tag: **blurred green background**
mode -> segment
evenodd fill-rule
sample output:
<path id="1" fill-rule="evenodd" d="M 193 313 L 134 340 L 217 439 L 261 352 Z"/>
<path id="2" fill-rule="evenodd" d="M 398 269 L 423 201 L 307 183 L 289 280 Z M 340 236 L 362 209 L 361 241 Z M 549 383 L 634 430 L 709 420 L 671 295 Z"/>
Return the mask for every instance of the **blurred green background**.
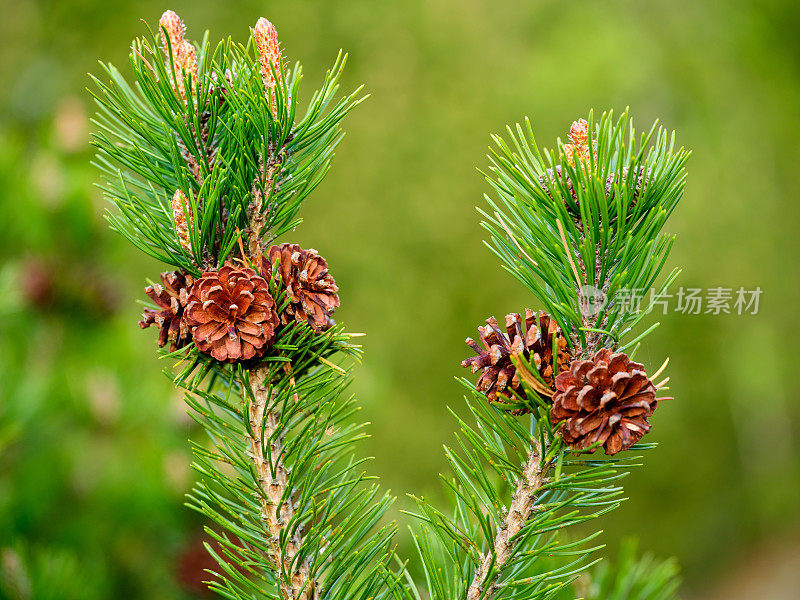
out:
<path id="1" fill-rule="evenodd" d="M 651 439 L 662 444 L 626 482 L 630 500 L 603 522 L 612 553 L 622 535 L 638 535 L 641 549 L 681 559 L 689 598 L 794 598 L 800 583 L 800 423 L 796 383 L 800 244 L 796 170 L 800 160 L 800 8 L 797 2 L 696 1 L 522 2 L 463 0 L 236 2 L 13 1 L 3 3 L 0 25 L 0 548 L 0 598 L 26 597 L 24 572 L 46 583 L 33 598 L 197 598 L 204 558 L 197 533 L 202 526 L 181 502 L 191 483 L 187 438 L 195 432 L 153 351 L 155 334 L 136 327 L 145 277 L 156 278 L 161 268 L 107 229 L 88 144 L 88 71 L 97 72 L 97 57 L 125 68 L 130 40 L 169 7 L 184 17 L 190 38 L 231 36 L 242 41 L 260 15 L 276 23 L 286 56 L 303 61 L 308 95 L 341 46 L 351 53 L 344 84 L 348 89 L 365 82 L 372 98 L 349 117 L 333 171 L 308 201 L 295 240 L 326 255 L 342 292 L 337 319 L 365 333 L 366 357 L 354 384 L 374 433 L 366 451 L 376 457 L 373 469 L 396 494 L 440 494 L 436 474 L 445 466 L 440 445 L 453 435 L 447 404 L 460 408 L 459 361 L 470 353 L 462 341 L 488 316 L 520 310 L 534 302 L 485 249 L 475 207 L 487 188 L 474 168 L 483 164 L 489 134 L 529 114 L 539 139 L 549 146 L 587 111 L 630 107 L 640 129 L 659 117 L 693 153 L 686 193 L 668 228 L 679 235 L 669 264 L 684 267 L 679 286 L 763 288 L 759 315 L 666 315 L 639 357 L 654 366 L 670 355 L 671 392 L 678 398 L 656 412 Z"/>

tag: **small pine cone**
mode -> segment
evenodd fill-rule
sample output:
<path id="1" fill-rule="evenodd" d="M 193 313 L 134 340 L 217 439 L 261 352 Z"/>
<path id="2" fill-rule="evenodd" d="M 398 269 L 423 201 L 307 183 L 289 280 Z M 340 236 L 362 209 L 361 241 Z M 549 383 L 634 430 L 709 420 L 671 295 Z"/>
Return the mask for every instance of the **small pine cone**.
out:
<path id="1" fill-rule="evenodd" d="M 513 312 L 505 317 L 505 332 L 500 329 L 497 320 L 493 317 L 487 319 L 487 326 L 478 328 L 483 348 L 472 338 L 467 338 L 466 342 L 478 355 L 465 359 L 461 364 L 475 373 L 480 369 L 484 369 L 475 388 L 484 393 L 490 401 L 502 403 L 516 400 L 514 393 L 522 398 L 527 398 L 511 358 L 511 354 L 521 354 L 524 358 L 537 366 L 540 375 L 550 388 L 553 388 L 555 371 L 561 372 L 567 369 L 571 358 L 567 345 L 567 341 L 555 322 L 544 312 L 540 311 L 538 322 L 532 310 L 526 309 L 524 328 L 520 315 Z M 556 363 L 554 369 L 552 337 L 556 334 L 557 354 Z M 531 411 L 525 408 L 513 410 L 512 414 L 521 415 Z"/>
<path id="2" fill-rule="evenodd" d="M 643 365 L 633 362 L 623 353 L 615 353 L 605 348 L 596 352 L 590 360 L 577 360 L 572 362 L 568 371 L 555 377 L 556 390 L 551 411 L 551 421 L 554 425 L 559 424 L 564 441 L 574 449 L 584 450 L 600 441 L 607 455 L 612 455 L 629 448 L 643 437 L 650 429 L 647 418 L 653 414 L 657 403 L 655 387 L 645 373 Z"/>
<path id="3" fill-rule="evenodd" d="M 297 244 L 286 243 L 271 246 L 262 261 L 262 272 L 265 277 L 271 278 L 273 265 L 278 264 L 278 275 L 289 296 L 289 304 L 281 316 L 282 323 L 287 324 L 293 321 L 306 322 L 317 332 L 325 331 L 333 325 L 332 314 L 339 305 L 338 288 L 328 269 L 327 262 L 313 249 L 304 250 Z"/>
<path id="4" fill-rule="evenodd" d="M 187 97 L 187 91 L 184 84 L 184 73 L 191 75 L 192 88 L 189 93 L 194 93 L 199 77 L 196 51 L 194 47 L 189 41 L 184 39 L 186 28 L 179 16 L 171 10 L 167 10 L 162 15 L 159 22 L 162 40 L 162 49 L 166 57 L 169 58 L 171 48 L 175 79 L 172 83 L 174 91 L 185 101 Z"/>
<path id="5" fill-rule="evenodd" d="M 218 271 L 205 272 L 201 278 L 196 281 L 191 289 L 186 310 L 186 320 L 191 330 L 195 344 L 203 352 L 222 362 L 235 362 L 261 356 L 265 353 L 273 339 L 278 322 L 274 301 L 268 290 L 267 282 L 252 269 L 225 265 Z"/>
<path id="6" fill-rule="evenodd" d="M 197 57 L 195 48 L 188 40 L 184 40 L 181 44 L 176 63 L 176 77 L 178 81 L 178 90 L 184 100 L 186 99 L 187 92 L 184 88 L 184 73 L 190 75 L 191 79 L 191 87 L 190 94 L 193 95 L 197 86 L 199 79 L 199 74 Z"/>
<path id="7" fill-rule="evenodd" d="M 190 274 L 177 271 L 168 271 L 160 275 L 162 285 L 156 284 L 145 288 L 145 292 L 160 310 L 145 309 L 139 324 L 142 330 L 155 324 L 160 328 L 158 346 L 163 347 L 169 340 L 171 352 L 188 344 L 191 338 L 189 329 L 183 318 L 188 299 L 188 292 L 194 281 Z"/>
<path id="8" fill-rule="evenodd" d="M 590 139 L 588 122 L 582 118 L 572 123 L 569 134 L 570 144 L 562 144 L 561 153 L 565 158 L 568 164 L 575 168 L 575 161 L 585 164 L 588 170 L 590 156 L 589 145 Z M 543 176 L 538 177 L 540 184 L 548 196 L 552 197 L 550 189 L 555 181 L 556 185 L 562 177 L 573 200 L 577 201 L 577 195 L 570 177 L 566 174 L 561 175 L 561 165 L 557 165 L 553 168 L 548 168 Z M 594 155 L 597 156 L 597 140 L 591 140 Z"/>
<path id="9" fill-rule="evenodd" d="M 588 164 L 590 156 L 589 145 L 589 126 L 587 120 L 580 119 L 572 123 L 569 135 L 572 144 L 564 144 L 562 147 L 562 152 L 569 164 L 575 167 L 575 159 L 581 162 Z M 597 152 L 597 141 L 592 139 L 592 145 L 595 156 Z"/>

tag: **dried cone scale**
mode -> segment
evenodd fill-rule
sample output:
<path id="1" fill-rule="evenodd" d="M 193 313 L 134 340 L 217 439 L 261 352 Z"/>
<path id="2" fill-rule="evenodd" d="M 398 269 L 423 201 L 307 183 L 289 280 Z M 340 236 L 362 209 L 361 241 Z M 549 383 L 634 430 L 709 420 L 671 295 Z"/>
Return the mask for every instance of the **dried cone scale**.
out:
<path id="1" fill-rule="evenodd" d="M 328 269 L 327 263 L 314 249 L 304 250 L 297 244 L 284 243 L 270 247 L 262 262 L 262 272 L 265 277 L 271 278 L 274 267 L 277 263 L 277 274 L 287 293 L 290 303 L 281 315 L 281 321 L 285 324 L 293 321 L 306 322 L 317 332 L 322 332 L 333 325 L 332 314 L 339 305 L 338 288 Z"/>
<path id="2" fill-rule="evenodd" d="M 195 344 L 203 352 L 222 362 L 235 362 L 261 356 L 268 348 L 273 339 L 278 322 L 274 301 L 268 290 L 267 282 L 253 270 L 226 265 L 218 271 L 206 272 L 192 287 L 186 310 L 186 321 L 190 327 Z"/>
<path id="3" fill-rule="evenodd" d="M 501 330 L 495 317 L 487 318 L 487 326 L 478 328 L 481 345 L 471 338 L 467 338 L 466 342 L 478 355 L 464 360 L 461 366 L 471 369 L 473 373 L 483 369 L 475 389 L 484 393 L 490 401 L 503 403 L 518 402 L 515 396 L 526 397 L 516 368 L 511 359 L 511 354 L 519 354 L 537 367 L 541 377 L 549 387 L 553 388 L 555 375 L 567 369 L 571 358 L 567 346 L 567 341 L 554 321 L 543 311 L 539 313 L 538 319 L 531 309 L 526 309 L 525 321 L 516 312 L 505 316 L 505 331 Z M 531 411 L 528 408 L 518 408 L 511 412 L 517 416 Z M 556 338 L 557 357 L 553 360 L 553 334 Z"/>
<path id="4" fill-rule="evenodd" d="M 156 324 L 160 329 L 158 341 L 158 346 L 163 347 L 169 340 L 171 352 L 188 344 L 191 338 L 189 329 L 183 319 L 184 311 L 188 301 L 188 292 L 194 281 L 191 275 L 176 271 L 168 271 L 161 274 L 161 283 L 146 287 L 144 291 L 159 308 L 159 310 L 145 309 L 139 324 L 142 330 Z"/>
<path id="5" fill-rule="evenodd" d="M 584 450 L 599 442 L 609 456 L 629 448 L 643 437 L 651 428 L 647 418 L 652 415 L 656 407 L 656 388 L 645 373 L 643 365 L 633 362 L 623 353 L 613 353 L 608 349 L 601 349 L 589 360 L 577 360 L 572 362 L 569 371 L 556 376 L 556 391 L 551 412 L 551 423 L 560 425 L 560 431 L 566 443 L 575 449 Z"/>

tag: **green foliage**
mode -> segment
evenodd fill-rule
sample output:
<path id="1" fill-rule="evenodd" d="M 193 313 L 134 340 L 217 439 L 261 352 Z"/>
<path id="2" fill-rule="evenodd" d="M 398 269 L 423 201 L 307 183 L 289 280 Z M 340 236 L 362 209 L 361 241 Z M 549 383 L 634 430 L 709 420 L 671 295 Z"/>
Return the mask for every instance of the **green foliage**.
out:
<path id="1" fill-rule="evenodd" d="M 281 526 L 288 533 L 276 541 L 265 535 L 261 505 L 265 493 L 248 452 L 243 451 L 253 434 L 247 414 L 254 399 L 248 372 L 239 365 L 209 375 L 211 365 L 190 364 L 175 377 L 175 382 L 188 392 L 186 399 L 196 419 L 211 437 L 212 447 L 194 442 L 195 466 L 202 479 L 190 497 L 190 505 L 208 518 L 212 525 L 206 529 L 218 544 L 207 546 L 221 565 L 211 586 L 226 598 L 279 597 L 279 579 L 290 580 L 291 572 L 274 570 L 272 544 L 278 543 L 283 554 L 295 540 L 295 532 L 302 531 L 303 544 L 294 564 L 311 559 L 310 577 L 321 584 L 321 594 L 326 598 L 379 597 L 383 595 L 394 525 L 377 526 L 391 501 L 362 470 L 365 459 L 354 459 L 354 444 L 365 437 L 364 426 L 351 422 L 358 409 L 353 398 L 344 394 L 348 381 L 339 366 L 315 366 L 320 358 L 337 351 L 358 355 L 358 348 L 348 344 L 349 336 L 338 328 L 319 336 L 304 326 L 294 326 L 281 337 L 280 354 L 265 360 L 269 368 L 269 402 L 263 415 L 277 420 L 277 427 L 261 439 L 264 448 L 280 448 L 279 453 L 264 451 L 273 474 L 280 464 L 289 472 L 287 494 L 272 510 L 280 516 L 285 502 L 296 507 L 290 520 Z M 282 371 L 291 364 L 293 377 L 286 377 Z"/>
<path id="2" fill-rule="evenodd" d="M 47 548 L 31 548 L 18 545 L 14 548 L 8 547 L 0 550 L 0 598 L 7 600 L 77 600 L 89 597 L 97 597 L 102 591 L 103 585 L 96 572 L 89 568 L 72 552 L 65 550 L 55 550 Z"/>
<path id="3" fill-rule="evenodd" d="M 608 342 L 616 343 L 627 338 L 647 310 L 638 311 L 633 303 L 619 302 L 615 297 L 619 291 L 648 290 L 654 286 L 675 238 L 660 231 L 682 195 L 686 177 L 684 167 L 689 155 L 683 148 L 675 150 L 675 137 L 656 125 L 638 138 L 626 111 L 615 123 L 611 113 L 604 113 L 598 123 L 589 114 L 589 128 L 598 144 L 590 150 L 588 163 L 568 164 L 560 142 L 557 150 L 539 151 L 530 122 L 508 129 L 509 143 L 496 135 L 489 157 L 491 166 L 484 175 L 497 197 L 485 196 L 491 211 L 481 211 L 491 238 L 490 247 L 506 268 L 532 292 L 543 308 L 554 317 L 563 331 L 576 331 L 581 347 L 587 345 L 587 334 L 600 332 Z M 607 302 L 589 323 L 576 287 L 591 286 L 601 291 Z M 657 293 L 662 293 L 680 272 L 674 268 Z M 638 173 L 646 173 L 639 192 L 636 177 Z M 626 342 L 624 349 L 642 338 Z M 611 195 L 605 192 L 610 181 Z"/>
<path id="4" fill-rule="evenodd" d="M 161 356 L 180 361 L 178 369 L 166 372 L 185 393 L 194 418 L 206 432 L 211 443 L 193 441 L 194 465 L 201 479 L 189 497 L 189 505 L 208 520 L 207 533 L 214 541 L 205 545 L 219 567 L 209 572 L 209 587 L 223 597 L 239 599 L 296 597 L 305 588 L 324 598 L 383 598 L 397 585 L 388 565 L 395 526 L 379 524 L 392 499 L 381 491 L 362 470 L 365 460 L 354 458 L 354 444 L 365 437 L 362 425 L 352 423 L 358 408 L 347 393 L 347 371 L 338 364 L 343 356 L 358 357 L 360 352 L 340 326 L 321 333 L 293 321 L 278 328 L 265 356 L 234 364 L 219 363 L 192 345 Z M 136 40 L 129 60 L 135 82 L 131 86 L 112 65 L 103 65 L 111 83 L 94 78 L 99 112 L 96 122 L 97 163 L 106 180 L 102 190 L 119 211 L 108 215 L 113 227 L 146 254 L 195 275 L 236 259 L 260 267 L 261 245 L 296 227 L 301 203 L 324 177 L 341 136 L 338 123 L 359 101 L 359 89 L 343 99 L 335 99 L 345 58 L 340 54 L 302 116 L 297 114 L 301 70 L 299 64 L 288 74 L 282 64 L 270 64 L 277 86 L 266 86 L 252 39 L 245 47 L 226 39 L 211 52 L 207 37 L 197 50 L 197 82 L 187 68 L 182 86 L 176 82 L 171 42 L 163 53 L 154 34 L 147 40 Z M 277 263 L 267 278 L 280 315 L 290 300 L 279 281 Z M 187 216 L 189 248 L 182 247 L 172 195 L 181 200 L 180 212 Z M 176 90 L 188 90 L 185 100 Z"/>
<path id="5" fill-rule="evenodd" d="M 672 600 L 677 598 L 677 590 L 680 584 L 679 567 L 675 558 L 658 562 L 650 553 L 638 558 L 636 553 L 638 544 L 635 539 L 627 539 L 622 542 L 616 563 L 602 562 L 593 570 L 586 592 L 586 600 Z"/>
<path id="6" fill-rule="evenodd" d="M 589 116 L 588 160 L 571 163 L 553 153 L 540 154 L 529 122 L 510 131 L 510 144 L 495 135 L 487 179 L 498 199 L 486 198 L 492 211 L 481 211 L 492 240 L 488 244 L 509 272 L 521 281 L 557 322 L 572 346 L 573 357 L 589 357 L 600 347 L 618 348 L 645 314 L 613 298 L 620 289 L 647 289 L 653 285 L 667 258 L 673 239 L 660 231 L 682 194 L 688 152 L 674 149 L 674 138 L 655 126 L 638 141 L 627 114 L 613 124 L 611 114 L 603 114 L 598 124 Z M 620 481 L 640 457 L 590 458 L 600 443 L 582 452 L 567 446 L 550 417 L 551 397 L 536 365 L 512 353 L 511 359 L 524 390 L 506 402 L 494 405 L 466 379 L 461 381 L 472 393 L 467 405 L 472 422 L 459 418 L 458 449 L 444 448 L 455 478 L 443 478 L 453 506 L 445 512 L 417 498 L 421 530 L 415 539 L 425 575 L 428 595 L 437 600 L 513 598 L 543 600 L 559 598 L 592 562 L 592 553 L 600 547 L 591 543 L 601 533 L 586 525 L 576 537 L 572 526 L 588 523 L 616 508 L 623 498 Z M 608 301 L 597 311 L 586 311 L 586 285 L 600 290 Z M 531 413 L 529 424 L 511 413 L 517 408 Z M 619 348 L 623 351 L 641 340 L 653 327 Z M 661 285 L 662 292 L 679 273 L 676 268 Z M 653 585 L 661 589 L 661 573 L 655 573 Z M 639 443 L 632 450 L 651 448 L 652 444 Z M 553 356 L 557 356 L 556 337 L 553 333 Z"/>
<path id="7" fill-rule="evenodd" d="M 96 163 L 106 180 L 102 191 L 119 212 L 109 214 L 110 225 L 145 253 L 175 267 L 199 274 L 198 265 L 207 264 L 209 255 L 218 267 L 228 259 L 249 226 L 248 215 L 256 193 L 269 200 L 257 207 L 264 219 L 261 231 L 248 234 L 260 239 L 268 235 L 268 242 L 294 228 L 301 203 L 326 174 L 340 136 L 339 123 L 344 116 L 364 99 L 357 90 L 337 101 L 338 83 L 347 58 L 340 53 L 301 117 L 297 114 L 302 70 L 298 63 L 272 90 L 266 90 L 252 40 L 245 46 L 226 39 L 211 50 L 207 36 L 197 50 L 199 81 L 193 82 L 186 72 L 185 89 L 194 91 L 185 102 L 174 90 L 174 63 L 160 49 L 155 34 L 148 39 L 136 39 L 129 58 L 134 80 L 132 86 L 113 65 L 100 63 L 110 80 L 106 83 L 93 76 L 96 89 L 92 92 L 99 107 L 93 144 L 98 148 Z M 182 248 L 176 236 L 170 200 L 176 190 L 182 190 L 189 202 L 191 250 Z M 188 160 L 198 165 L 198 174 L 187 165 Z M 270 167 L 277 169 L 271 177 Z"/>
<path id="8" fill-rule="evenodd" d="M 452 500 L 452 509 L 446 513 L 418 498 L 417 518 L 424 524 L 415 539 L 423 565 L 429 597 L 442 600 L 464 598 L 485 553 L 489 553 L 494 565 L 485 573 L 484 582 L 496 581 L 497 593 L 487 593 L 485 597 L 545 600 L 561 597 L 570 583 L 592 563 L 592 554 L 601 547 L 592 543 L 599 533 L 581 533 L 571 537 L 564 530 L 593 520 L 616 508 L 623 499 L 620 482 L 641 457 L 590 458 L 588 454 L 573 455 L 550 425 L 548 404 L 541 401 L 536 414 L 531 416 L 531 428 L 508 411 L 489 404 L 470 382 L 461 380 L 472 392 L 467 405 L 474 424 L 458 418 L 460 433 L 457 437 L 457 448 L 444 448 L 455 477 L 442 478 Z M 508 527 L 509 510 L 508 496 L 525 477 L 525 468 L 533 460 L 545 479 L 533 499 L 535 505 L 530 516 L 513 539 L 511 552 L 502 565 L 496 565 L 495 539 L 500 531 Z M 633 450 L 651 449 L 652 444 L 637 444 Z M 529 397 L 536 394 L 528 389 Z"/>

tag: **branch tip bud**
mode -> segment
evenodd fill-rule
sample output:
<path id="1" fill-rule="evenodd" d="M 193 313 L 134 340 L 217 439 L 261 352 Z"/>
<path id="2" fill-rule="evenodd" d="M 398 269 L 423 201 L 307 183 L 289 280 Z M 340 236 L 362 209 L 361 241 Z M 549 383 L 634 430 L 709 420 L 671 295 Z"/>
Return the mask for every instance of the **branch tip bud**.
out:
<path id="1" fill-rule="evenodd" d="M 169 54 L 167 40 L 163 36 L 163 30 L 166 30 L 174 54 L 176 52 L 184 38 L 185 32 L 185 26 L 180 17 L 173 10 L 166 10 L 162 15 L 159 21 L 160 28 L 162 29 L 162 37 L 165 53 Z"/>
<path id="2" fill-rule="evenodd" d="M 259 19 L 254 28 L 254 37 L 260 60 L 264 84 L 267 89 L 274 89 L 276 81 L 272 71 L 273 68 L 279 79 L 281 78 L 281 55 L 276 27 L 270 22 L 263 17 Z"/>
<path id="3" fill-rule="evenodd" d="M 580 162 L 588 163 L 590 154 L 589 147 L 590 134 L 588 122 L 583 118 L 573 122 L 570 128 L 569 137 L 571 144 L 564 144 L 562 147 L 562 153 L 570 165 L 575 166 L 575 158 Z M 597 147 L 597 141 L 592 139 L 592 146 L 596 155 Z"/>
<path id="4" fill-rule="evenodd" d="M 176 233 L 181 246 L 187 250 L 191 250 L 191 242 L 190 238 L 189 227 L 193 225 L 193 216 L 190 204 L 185 194 L 179 188 L 172 197 L 171 204 Z M 188 212 L 183 211 L 185 206 Z"/>

